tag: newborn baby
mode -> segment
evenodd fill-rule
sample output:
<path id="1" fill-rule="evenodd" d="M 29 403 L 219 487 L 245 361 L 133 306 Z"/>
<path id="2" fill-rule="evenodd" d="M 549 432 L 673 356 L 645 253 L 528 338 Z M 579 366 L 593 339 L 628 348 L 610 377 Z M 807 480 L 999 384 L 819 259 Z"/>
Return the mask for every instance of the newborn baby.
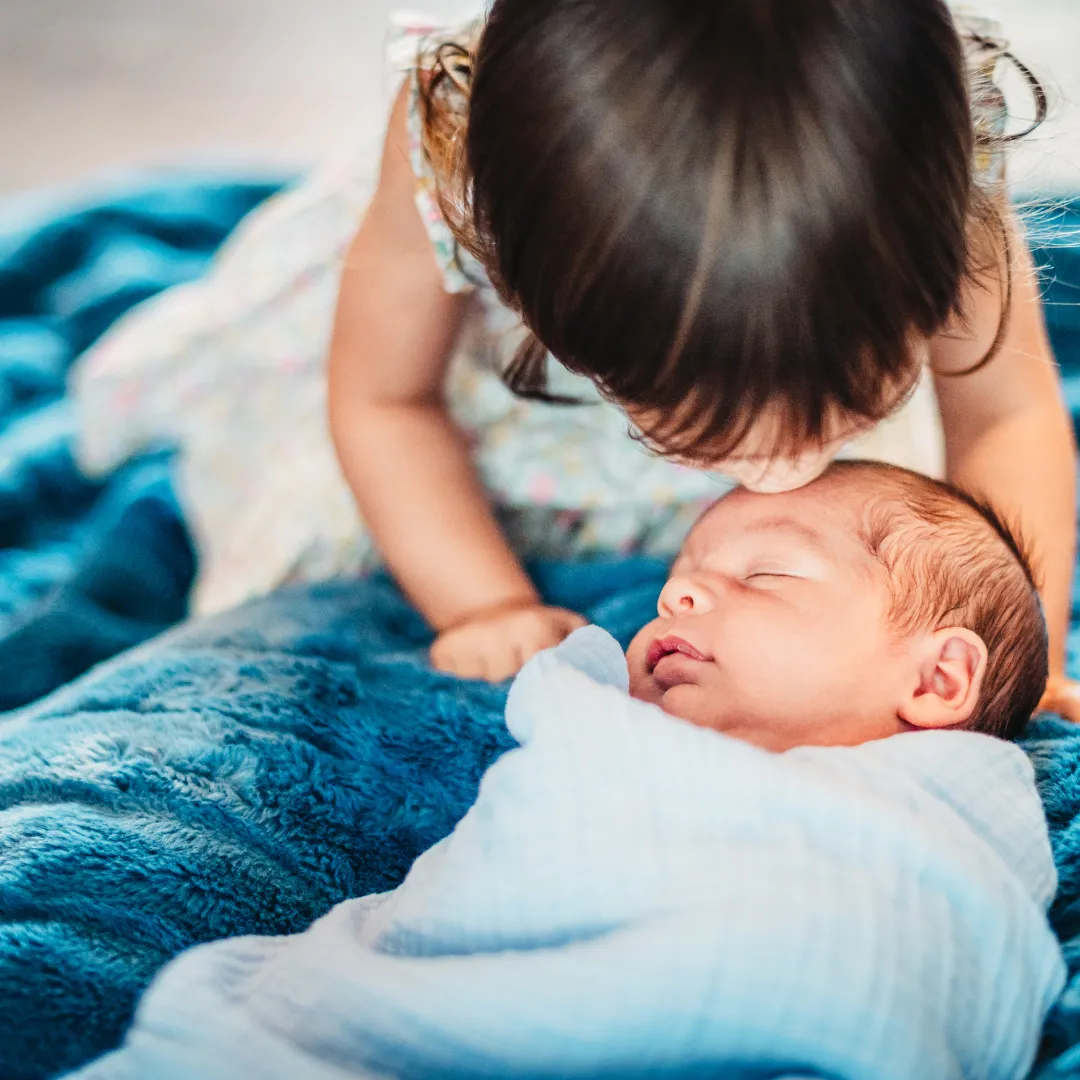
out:
<path id="1" fill-rule="evenodd" d="M 519 744 L 488 769 L 473 807 L 450 835 L 419 858 L 398 889 L 343 903 L 301 935 L 224 941 L 193 949 L 168 966 L 147 995 L 122 1050 L 80 1074 L 80 1080 L 363 1080 L 434 1077 L 552 1080 L 647 1077 L 831 1077 L 837 1080 L 1017 1080 L 1030 1072 L 1045 1016 L 1064 984 L 1065 966 L 1045 915 L 1057 881 L 1031 763 L 1017 746 L 966 730 L 937 730 L 915 739 L 886 737 L 911 730 L 972 728 L 1011 737 L 1035 707 L 1046 676 L 1046 638 L 1031 577 L 1013 541 L 994 517 L 942 486 L 896 470 L 849 464 L 794 496 L 733 495 L 709 512 L 692 533 L 660 600 L 660 614 L 625 654 L 605 630 L 588 626 L 526 664 L 509 694 L 505 723 Z"/>
<path id="2" fill-rule="evenodd" d="M 836 463 L 819 481 L 784 496 L 737 491 L 707 510 L 689 536 L 660 597 L 658 617 L 637 635 L 627 653 L 632 695 L 678 717 L 777 752 L 799 745 L 853 745 L 917 729 L 966 729 L 1016 739 L 1037 706 L 1047 681 L 1047 635 L 1030 567 L 1015 538 L 992 511 L 946 485 L 897 468 L 867 463 Z"/>

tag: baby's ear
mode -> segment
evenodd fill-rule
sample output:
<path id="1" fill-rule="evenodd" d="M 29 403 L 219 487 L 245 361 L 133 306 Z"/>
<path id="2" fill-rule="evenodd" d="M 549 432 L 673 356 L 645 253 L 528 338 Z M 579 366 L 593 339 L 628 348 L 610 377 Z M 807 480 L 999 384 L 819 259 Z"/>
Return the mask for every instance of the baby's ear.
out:
<path id="1" fill-rule="evenodd" d="M 987 650 L 985 644 L 977 634 L 965 628 L 952 627 L 940 629 L 920 640 L 916 648 L 917 671 L 915 689 L 901 704 L 897 714 L 907 723 L 920 729 L 943 729 L 961 726 L 972 718 L 977 705 L 987 664 Z"/>

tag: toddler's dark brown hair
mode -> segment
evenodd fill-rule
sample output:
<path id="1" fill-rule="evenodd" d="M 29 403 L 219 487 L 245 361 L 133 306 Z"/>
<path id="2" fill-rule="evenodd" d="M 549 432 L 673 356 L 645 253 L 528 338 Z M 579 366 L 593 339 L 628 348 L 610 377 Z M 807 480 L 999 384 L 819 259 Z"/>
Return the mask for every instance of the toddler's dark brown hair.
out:
<path id="1" fill-rule="evenodd" d="M 1009 259 L 1001 196 L 975 183 L 975 156 L 999 137 L 973 126 L 965 49 L 943 0 L 495 0 L 476 52 L 447 44 L 421 85 L 426 150 L 440 180 L 441 203 L 450 227 L 533 333 L 505 377 L 518 393 L 543 396 L 546 350 L 632 412 L 646 417 L 644 435 L 665 454 L 716 459 L 731 453 L 763 411 L 774 421 L 777 453 L 820 440 L 833 416 L 873 422 L 893 411 L 919 375 L 912 339 L 934 335 L 957 313 L 964 280 L 1007 280 Z M 1000 56 L 1004 47 L 983 41 L 988 56 Z"/>

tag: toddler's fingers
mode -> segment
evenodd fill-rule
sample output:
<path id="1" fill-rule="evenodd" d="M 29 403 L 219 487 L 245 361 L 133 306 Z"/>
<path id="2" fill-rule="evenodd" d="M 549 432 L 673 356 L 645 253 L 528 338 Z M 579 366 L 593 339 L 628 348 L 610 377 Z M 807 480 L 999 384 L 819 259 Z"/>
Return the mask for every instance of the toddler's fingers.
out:
<path id="1" fill-rule="evenodd" d="M 483 666 L 479 659 L 468 652 L 449 647 L 444 643 L 437 641 L 433 646 L 430 653 L 432 665 L 440 672 L 464 679 L 472 679 L 483 678 Z"/>
<path id="2" fill-rule="evenodd" d="M 574 631 L 589 624 L 587 621 L 577 616 L 568 616 L 568 617 L 548 627 L 541 648 L 549 648 L 559 645 Z"/>
<path id="3" fill-rule="evenodd" d="M 429 661 L 434 669 L 441 672 L 447 672 L 446 659 L 443 650 L 439 647 L 439 643 L 435 642 L 429 649 Z"/>
<path id="4" fill-rule="evenodd" d="M 486 677 L 489 682 L 496 683 L 501 682 L 516 675 L 524 662 L 521 658 L 521 650 L 516 647 L 504 647 L 490 657 Z"/>
<path id="5" fill-rule="evenodd" d="M 463 650 L 458 660 L 455 672 L 460 678 L 479 681 L 492 681 L 491 676 L 492 663 L 490 655 L 480 649 L 468 648 Z"/>
<path id="6" fill-rule="evenodd" d="M 515 675 L 534 655 L 550 647 L 558 642 L 534 641 L 523 644 L 516 650 L 516 665 L 514 673 Z"/>
<path id="7" fill-rule="evenodd" d="M 564 611 L 556 624 L 556 628 L 559 633 L 559 637 L 556 644 L 560 642 L 576 630 L 589 625 L 589 621 L 578 614 L 570 611 Z"/>

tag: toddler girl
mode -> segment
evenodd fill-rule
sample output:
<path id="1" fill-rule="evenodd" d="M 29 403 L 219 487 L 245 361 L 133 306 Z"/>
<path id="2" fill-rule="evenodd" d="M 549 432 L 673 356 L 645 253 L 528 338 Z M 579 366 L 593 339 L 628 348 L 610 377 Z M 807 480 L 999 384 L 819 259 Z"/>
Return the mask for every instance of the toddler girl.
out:
<path id="1" fill-rule="evenodd" d="M 790 490 L 812 481 L 836 455 L 880 459 L 952 480 L 997 504 L 1033 546 L 1051 635 L 1051 705 L 1074 712 L 1062 671 L 1074 540 L 1073 441 L 1041 317 L 1035 275 L 1006 202 L 1003 171 L 1004 105 L 992 79 L 1005 50 L 991 24 L 951 13 L 940 0 L 495 0 L 487 16 L 455 30 L 402 22 L 393 48 L 409 70 L 391 111 L 379 178 L 369 188 L 357 163 L 313 179 L 250 222 L 224 254 L 213 279 L 133 318 L 89 356 L 76 379 L 85 417 L 80 460 L 95 471 L 152 442 L 179 443 L 178 487 L 201 552 L 196 607 L 217 610 L 287 582 L 360 572 L 380 553 L 437 633 L 433 662 L 460 675 L 501 679 L 582 622 L 575 613 L 545 607 L 518 561 L 522 555 L 573 556 L 604 549 L 673 555 L 700 511 L 735 480 L 763 493 Z"/>
<path id="2" fill-rule="evenodd" d="M 947 476 L 1003 505 L 1036 545 L 1059 676 L 1073 546 L 1073 442 L 1045 336 L 1033 272 L 1006 204 L 1000 165 L 1001 101 L 990 79 L 1001 48 L 973 23 L 962 40 L 942 0 L 822 0 L 794 5 L 775 0 L 634 0 L 496 0 L 485 23 L 431 38 L 392 112 L 379 188 L 347 258 L 330 365 L 330 414 L 337 451 L 364 518 L 394 573 L 439 633 L 432 653 L 437 665 L 464 675 L 500 679 L 581 622 L 573 613 L 545 608 L 512 552 L 552 546 L 672 548 L 722 474 L 758 491 L 785 491 L 812 481 L 843 448 L 898 413 L 904 430 L 858 451 L 935 472 L 934 426 L 925 419 L 938 390 Z M 479 330 L 466 364 L 447 369 L 458 335 Z M 625 415 L 656 458 L 647 459 L 627 435 Z M 494 383 L 499 372 L 523 400 L 504 397 Z"/>

